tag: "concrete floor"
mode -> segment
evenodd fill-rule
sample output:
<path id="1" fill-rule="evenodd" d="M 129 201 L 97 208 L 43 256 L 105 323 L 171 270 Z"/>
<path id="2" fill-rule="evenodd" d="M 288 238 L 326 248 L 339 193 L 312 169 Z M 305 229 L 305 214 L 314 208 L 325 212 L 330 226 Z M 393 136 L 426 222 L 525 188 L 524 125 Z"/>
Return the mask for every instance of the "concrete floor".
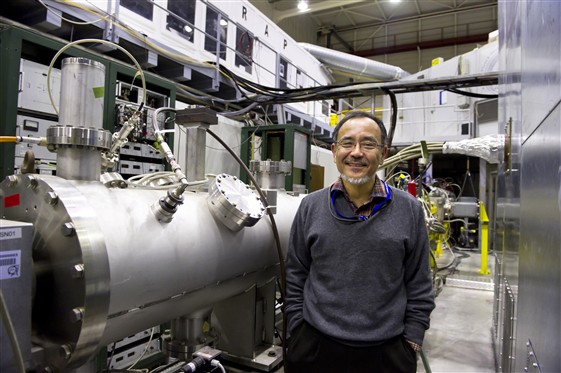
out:
<path id="1" fill-rule="evenodd" d="M 431 316 L 431 326 L 425 335 L 424 350 L 431 373 L 480 373 L 495 372 L 491 335 L 493 304 L 493 270 L 491 262 L 489 268 L 491 274 L 485 275 L 479 274 L 481 259 L 481 254 L 473 252 L 456 253 L 456 266 L 443 271 L 446 275 L 446 282 L 436 298 L 436 307 Z M 436 262 L 442 268 L 454 259 L 450 252 L 446 252 Z M 226 373 L 258 372 L 254 370 L 226 366 Z M 418 372 L 429 372 L 425 368 L 421 359 L 419 359 Z M 273 373 L 285 373 L 282 365 Z M 490 255 L 489 262 L 494 261 Z"/>
<path id="2" fill-rule="evenodd" d="M 489 268 L 491 275 L 479 275 L 481 256 L 477 253 L 462 253 L 470 256 L 462 258 L 456 270 L 447 276 L 446 284 L 436 298 L 436 307 L 431 316 L 431 326 L 425 336 L 424 351 L 432 373 L 440 373 L 471 372 L 476 373 L 495 372 L 491 335 L 493 304 L 493 268 Z M 418 372 L 426 372 L 421 362 L 418 367 Z"/>

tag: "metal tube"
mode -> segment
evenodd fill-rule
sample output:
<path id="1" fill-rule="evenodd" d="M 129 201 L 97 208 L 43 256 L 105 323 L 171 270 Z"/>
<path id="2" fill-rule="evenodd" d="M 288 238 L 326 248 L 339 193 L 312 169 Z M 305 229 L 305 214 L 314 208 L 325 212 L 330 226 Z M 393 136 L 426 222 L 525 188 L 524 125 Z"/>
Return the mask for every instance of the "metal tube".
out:
<path id="1" fill-rule="evenodd" d="M 61 102 L 62 103 L 59 114 L 59 125 L 50 127 L 47 131 L 47 141 L 49 150 L 57 152 L 57 175 L 66 179 L 76 180 L 99 181 L 101 172 L 101 150 L 110 148 L 111 137 L 108 131 L 103 130 L 103 117 L 105 73 L 105 66 L 98 62 L 79 57 L 65 58 L 62 63 Z"/>
<path id="2" fill-rule="evenodd" d="M 81 57 L 73 57 L 62 60 L 61 94 L 60 99 L 61 104 L 59 116 L 59 125 L 66 126 L 91 127 L 101 129 L 103 125 L 105 74 L 105 67 L 102 63 Z"/>
<path id="3" fill-rule="evenodd" d="M 160 224 L 150 210 L 151 203 L 162 195 L 162 191 L 138 189 L 121 189 L 107 188 L 99 182 L 71 181 L 48 175 L 21 175 L 18 183 L 1 182 L 0 188 L 4 194 L 21 194 L 20 205 L 1 209 L 2 215 L 12 220 L 32 222 L 35 228 L 33 253 L 36 282 L 34 325 L 39 336 L 44 336 L 47 364 L 62 370 L 83 364 L 101 347 L 134 333 L 179 317 L 192 314 L 268 281 L 279 275 L 279 258 L 274 249 L 275 239 L 269 220 L 263 219 L 253 226 L 234 232 L 215 220 L 208 208 L 208 193 L 187 193 L 182 207 L 168 224 Z M 285 255 L 290 227 L 301 198 L 279 192 L 276 218 L 281 239 L 280 244 Z"/>
<path id="4" fill-rule="evenodd" d="M 384 81 L 398 80 L 410 74 L 398 67 L 372 60 L 323 47 L 306 43 L 298 43 L 298 45 L 306 50 L 323 63 L 337 70 L 343 71 L 355 74 L 360 76 L 364 76 L 378 79 Z"/>
<path id="5" fill-rule="evenodd" d="M 101 153 L 96 149 L 88 149 L 73 147 L 62 147 L 57 150 L 57 174 L 69 180 L 100 180 L 101 172 Z"/>

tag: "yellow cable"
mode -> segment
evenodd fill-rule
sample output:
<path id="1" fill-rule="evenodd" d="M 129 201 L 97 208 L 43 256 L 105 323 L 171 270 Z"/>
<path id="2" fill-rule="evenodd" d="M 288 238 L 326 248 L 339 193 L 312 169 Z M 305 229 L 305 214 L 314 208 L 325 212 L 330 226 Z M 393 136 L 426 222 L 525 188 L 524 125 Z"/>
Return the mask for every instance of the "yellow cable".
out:
<path id="1" fill-rule="evenodd" d="M 173 53 L 145 39 L 145 35 L 142 35 L 140 32 L 133 30 L 128 26 L 119 22 L 117 22 L 108 16 L 105 16 L 98 11 L 87 7 L 81 4 L 68 0 L 57 0 L 57 1 L 83 10 L 93 14 L 118 27 L 133 37 L 149 46 L 156 51 L 158 51 L 162 54 L 180 59 L 182 61 L 188 62 L 192 64 L 196 64 L 205 67 L 209 68 L 217 69 L 217 67 L 211 63 L 205 62 L 190 58 L 182 54 Z"/>
<path id="2" fill-rule="evenodd" d="M 41 0 L 36 0 L 54 15 L 59 18 L 69 23 L 76 25 L 88 25 L 96 23 L 101 21 L 104 19 L 98 19 L 93 21 L 87 22 L 77 22 L 66 18 L 62 16 L 49 6 L 48 6 Z"/>
<path id="3" fill-rule="evenodd" d="M 146 83 L 145 79 L 144 74 L 140 65 L 136 59 L 124 48 L 114 43 L 105 40 L 97 39 L 82 39 L 70 43 L 65 46 L 58 51 L 52 59 L 48 69 L 47 76 L 47 86 L 48 96 L 56 114 L 58 114 L 58 109 L 57 109 L 52 96 L 50 84 L 50 75 L 54 64 L 58 57 L 67 49 L 75 45 L 88 42 L 93 43 L 97 43 L 106 44 L 114 47 L 125 53 L 133 62 L 138 69 L 135 75 L 140 75 L 141 80 L 143 89 L 143 98 L 142 102 L 145 103 L 146 101 Z"/>
<path id="4" fill-rule="evenodd" d="M 17 137 L 15 136 L 0 136 L 0 143 L 16 143 L 17 141 Z"/>
<path id="5" fill-rule="evenodd" d="M 133 30 L 128 26 L 115 21 L 108 16 L 106 16 L 95 10 L 69 0 L 57 0 L 57 1 L 83 10 L 93 14 L 118 27 L 127 33 L 159 53 L 186 63 L 198 65 L 207 68 L 211 68 L 217 70 L 222 75 L 229 80 L 232 79 L 222 71 L 215 65 L 211 63 L 197 60 L 186 56 L 182 54 L 173 53 L 147 40 L 146 37 L 137 31 Z"/>

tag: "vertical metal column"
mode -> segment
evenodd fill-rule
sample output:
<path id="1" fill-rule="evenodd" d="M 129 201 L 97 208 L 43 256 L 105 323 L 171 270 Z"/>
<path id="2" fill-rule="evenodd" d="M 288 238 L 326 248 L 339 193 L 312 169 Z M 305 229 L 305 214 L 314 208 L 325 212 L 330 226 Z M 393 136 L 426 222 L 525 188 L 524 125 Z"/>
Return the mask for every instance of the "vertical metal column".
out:
<path id="1" fill-rule="evenodd" d="M 111 133 L 102 129 L 103 125 L 105 78 L 105 68 L 103 64 L 92 60 L 80 57 L 65 58 L 62 63 L 61 106 L 59 112 L 59 125 L 50 127 L 47 131 L 47 140 L 49 148 L 57 151 L 57 175 L 66 179 L 75 180 L 99 180 L 101 173 L 101 150 L 109 148 L 111 143 Z"/>

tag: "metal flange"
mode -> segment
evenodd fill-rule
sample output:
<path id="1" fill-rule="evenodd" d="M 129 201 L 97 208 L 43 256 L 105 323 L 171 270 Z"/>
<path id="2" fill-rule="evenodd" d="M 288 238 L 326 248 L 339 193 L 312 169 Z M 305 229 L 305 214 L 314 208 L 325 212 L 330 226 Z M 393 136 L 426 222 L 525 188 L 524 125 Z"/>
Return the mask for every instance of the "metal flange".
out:
<path id="1" fill-rule="evenodd" d="M 62 146 L 79 147 L 87 147 L 97 149 L 110 149 L 112 139 L 110 132 L 102 129 L 81 127 L 63 126 L 52 126 L 47 129 L 47 146 L 49 150 L 53 151 Z"/>
<path id="2" fill-rule="evenodd" d="M 231 230 L 236 232 L 243 228 L 255 225 L 264 214 L 265 209 L 260 199 L 254 191 L 246 184 L 241 181 L 237 177 L 225 174 L 219 174 L 209 187 L 209 196 L 207 200 L 209 208 L 214 217 Z"/>

